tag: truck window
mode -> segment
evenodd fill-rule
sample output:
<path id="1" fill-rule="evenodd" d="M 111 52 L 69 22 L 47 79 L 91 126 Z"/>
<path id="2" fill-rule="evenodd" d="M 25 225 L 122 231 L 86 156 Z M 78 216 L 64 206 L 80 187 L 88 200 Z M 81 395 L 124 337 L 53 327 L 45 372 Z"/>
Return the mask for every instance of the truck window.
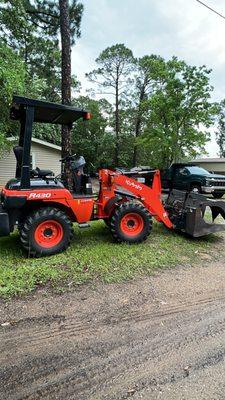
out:
<path id="1" fill-rule="evenodd" d="M 190 173 L 187 168 L 183 167 L 181 169 L 180 167 L 177 171 L 177 175 L 178 174 L 186 176 L 190 174 Z"/>
<path id="2" fill-rule="evenodd" d="M 188 170 L 189 170 L 191 174 L 204 175 L 209 175 L 210 173 L 206 170 L 203 168 L 196 166 L 190 166 L 189 168 L 188 166 Z"/>

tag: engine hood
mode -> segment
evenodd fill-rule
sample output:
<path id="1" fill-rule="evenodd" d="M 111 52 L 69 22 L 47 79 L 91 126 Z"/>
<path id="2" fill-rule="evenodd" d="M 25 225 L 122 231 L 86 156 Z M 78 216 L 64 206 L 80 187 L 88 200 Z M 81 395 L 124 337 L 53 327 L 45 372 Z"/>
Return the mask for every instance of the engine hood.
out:
<path id="1" fill-rule="evenodd" d="M 217 180 L 217 179 L 221 180 L 221 179 L 225 181 L 225 175 L 214 174 L 211 174 L 203 176 L 207 179 L 213 179 Z"/>

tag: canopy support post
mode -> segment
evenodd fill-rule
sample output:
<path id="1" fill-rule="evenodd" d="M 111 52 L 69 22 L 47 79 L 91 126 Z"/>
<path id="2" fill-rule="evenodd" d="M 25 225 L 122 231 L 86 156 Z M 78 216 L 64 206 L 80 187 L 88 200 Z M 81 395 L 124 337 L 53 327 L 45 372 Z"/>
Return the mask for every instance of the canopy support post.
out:
<path id="1" fill-rule="evenodd" d="M 25 113 L 25 126 L 24 133 L 23 152 L 23 156 L 21 174 L 21 184 L 20 188 L 23 189 L 30 189 L 30 150 L 31 148 L 32 130 L 34 118 L 34 107 L 27 106 Z"/>

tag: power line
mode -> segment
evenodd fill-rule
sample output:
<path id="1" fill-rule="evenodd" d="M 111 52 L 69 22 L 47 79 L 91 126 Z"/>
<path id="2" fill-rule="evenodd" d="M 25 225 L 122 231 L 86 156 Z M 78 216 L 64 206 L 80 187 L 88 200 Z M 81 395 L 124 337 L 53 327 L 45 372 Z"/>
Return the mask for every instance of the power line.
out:
<path id="1" fill-rule="evenodd" d="M 224 19 L 225 19 L 225 16 L 221 14 L 206 4 L 199 0 L 195 0 L 202 5 L 207 8 L 211 11 L 213 12 Z"/>

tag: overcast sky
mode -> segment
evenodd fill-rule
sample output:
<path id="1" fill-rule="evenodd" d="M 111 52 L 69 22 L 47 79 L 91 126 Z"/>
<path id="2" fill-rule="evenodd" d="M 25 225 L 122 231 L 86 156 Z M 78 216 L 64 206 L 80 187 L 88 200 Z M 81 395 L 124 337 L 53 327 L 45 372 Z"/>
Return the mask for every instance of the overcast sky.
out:
<path id="1" fill-rule="evenodd" d="M 134 55 L 139 57 L 148 54 L 158 54 L 167 59 L 175 55 L 193 65 L 205 65 L 212 69 L 211 82 L 214 87 L 213 100 L 219 101 L 225 97 L 225 20 L 199 4 L 196 0 L 81 0 L 85 6 L 81 29 L 82 34 L 72 52 L 72 69 L 82 84 L 83 91 L 90 86 L 83 75 L 95 67 L 95 60 L 101 51 L 107 47 L 117 43 L 123 43 L 133 51 Z M 207 4 L 221 13 L 225 16 L 225 0 L 202 0 Z M 210 156 L 217 156 L 218 149 L 213 138 L 212 141 L 207 147 Z"/>

